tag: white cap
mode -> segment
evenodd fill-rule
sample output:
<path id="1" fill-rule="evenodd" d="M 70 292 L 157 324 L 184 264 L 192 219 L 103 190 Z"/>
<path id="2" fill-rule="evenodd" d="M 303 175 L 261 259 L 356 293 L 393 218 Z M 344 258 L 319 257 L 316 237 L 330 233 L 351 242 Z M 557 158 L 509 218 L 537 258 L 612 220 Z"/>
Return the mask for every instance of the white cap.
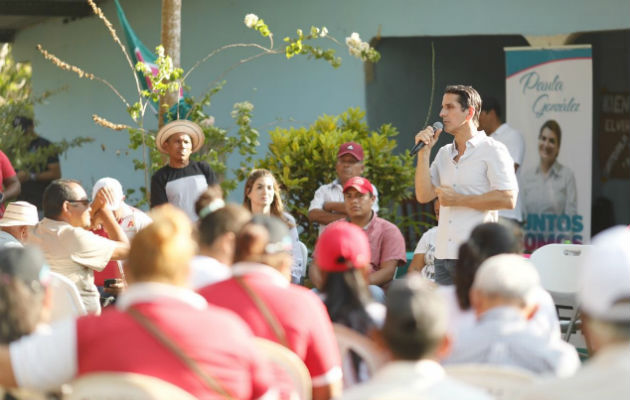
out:
<path id="1" fill-rule="evenodd" d="M 581 307 L 585 312 L 595 318 L 612 321 L 630 321 L 630 228 L 623 226 L 617 226 L 598 234 L 592 241 L 593 249 L 585 259 L 581 272 L 579 296 Z"/>
<path id="2" fill-rule="evenodd" d="M 108 187 L 112 191 L 114 199 L 113 204 L 109 204 L 113 210 L 118 210 L 120 207 L 124 199 L 124 196 L 122 186 L 119 181 L 113 178 L 109 177 L 105 177 L 96 181 L 93 187 L 92 192 L 92 199 L 94 199 L 99 190 L 104 187 Z"/>
<path id="3" fill-rule="evenodd" d="M 4 214 L 0 220 L 0 227 L 21 226 L 35 226 L 39 221 L 37 207 L 25 201 L 17 201 L 8 204 L 4 213 Z"/>
<path id="4" fill-rule="evenodd" d="M 475 275 L 473 284 L 473 288 L 487 294 L 492 294 L 507 298 L 522 300 L 528 305 L 532 304 L 536 291 L 540 286 L 540 280 L 538 272 L 530 261 L 519 255 L 513 254 L 499 254 L 486 259 L 480 266 Z"/>

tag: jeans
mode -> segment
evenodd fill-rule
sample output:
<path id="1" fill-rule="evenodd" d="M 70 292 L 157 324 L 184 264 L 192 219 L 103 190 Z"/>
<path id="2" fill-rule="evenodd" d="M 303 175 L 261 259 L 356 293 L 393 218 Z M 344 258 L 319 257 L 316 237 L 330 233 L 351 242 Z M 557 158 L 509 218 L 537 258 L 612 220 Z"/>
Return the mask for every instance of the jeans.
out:
<path id="1" fill-rule="evenodd" d="M 435 282 L 441 285 L 450 285 L 454 284 L 453 277 L 454 279 L 455 266 L 458 260 L 454 259 L 439 259 L 435 258 L 434 262 L 435 270 Z"/>

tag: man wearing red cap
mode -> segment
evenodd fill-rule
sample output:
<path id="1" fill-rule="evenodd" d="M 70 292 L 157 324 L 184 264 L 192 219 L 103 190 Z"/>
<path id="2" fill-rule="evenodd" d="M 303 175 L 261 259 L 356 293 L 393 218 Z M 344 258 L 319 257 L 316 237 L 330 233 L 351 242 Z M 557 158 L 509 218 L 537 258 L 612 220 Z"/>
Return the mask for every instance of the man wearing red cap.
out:
<path id="1" fill-rule="evenodd" d="M 397 266 L 406 264 L 406 248 L 404 239 L 399 229 L 392 223 L 379 217 L 372 209 L 375 199 L 372 185 L 367 179 L 360 177 L 353 177 L 347 181 L 343 188 L 346 210 L 349 221 L 365 230 L 369 239 L 371 251 L 371 271 L 369 278 L 369 284 L 382 286 L 392 280 Z"/>
<path id="2" fill-rule="evenodd" d="M 308 216 L 309 220 L 319 224 L 319 233 L 321 234 L 326 225 L 337 220 L 347 217 L 343 193 L 344 184 L 351 178 L 357 176 L 361 176 L 364 171 L 364 151 L 360 144 L 353 142 L 346 142 L 340 146 L 337 157 L 336 167 L 337 179 L 330 183 L 323 185 L 318 188 L 310 205 Z M 374 186 L 373 191 L 375 200 L 372 208 L 374 212 L 378 212 L 378 194 Z"/>

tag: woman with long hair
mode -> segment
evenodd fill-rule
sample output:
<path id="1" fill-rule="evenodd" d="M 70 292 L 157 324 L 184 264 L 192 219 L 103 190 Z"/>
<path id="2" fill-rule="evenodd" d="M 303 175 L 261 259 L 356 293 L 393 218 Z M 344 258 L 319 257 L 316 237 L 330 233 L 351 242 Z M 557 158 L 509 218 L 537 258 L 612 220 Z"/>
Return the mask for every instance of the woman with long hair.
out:
<path id="1" fill-rule="evenodd" d="M 265 169 L 253 169 L 249 175 L 245 184 L 243 205 L 253 214 L 271 215 L 280 219 L 286 223 L 289 228 L 292 241 L 292 248 L 293 264 L 291 270 L 291 279 L 292 283 L 300 283 L 304 274 L 307 261 L 302 259 L 302 255 L 300 248 L 299 237 L 295 220 L 289 213 L 285 212 L 280 189 L 276 179 L 270 171 Z"/>
<path id="2" fill-rule="evenodd" d="M 319 271 L 320 283 L 325 305 L 332 322 L 343 325 L 367 337 L 371 337 L 375 331 L 381 328 L 385 317 L 385 307 L 373 299 L 368 288 L 367 277 L 370 266 L 371 255 L 369 243 L 366 233 L 356 225 L 345 221 L 338 221 L 326 227 L 317 241 L 314 253 L 314 261 Z M 370 378 L 360 358 L 354 354 L 344 361 L 344 385 L 348 386 Z"/>

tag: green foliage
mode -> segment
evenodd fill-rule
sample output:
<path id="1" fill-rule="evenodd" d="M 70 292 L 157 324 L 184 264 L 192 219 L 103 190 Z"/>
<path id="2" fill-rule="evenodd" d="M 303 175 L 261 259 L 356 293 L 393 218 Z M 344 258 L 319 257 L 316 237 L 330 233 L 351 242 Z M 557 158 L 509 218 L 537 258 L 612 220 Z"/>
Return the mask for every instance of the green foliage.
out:
<path id="1" fill-rule="evenodd" d="M 287 210 L 295 217 L 297 222 L 303 228 L 301 239 L 312 249 L 317 237 L 317 227 L 307 220 L 308 208 L 315 192 L 318 187 L 332 181 L 337 177 L 335 172 L 336 156 L 339 147 L 343 142 L 356 141 L 362 145 L 365 153 L 365 176 L 378 188 L 379 196 L 380 216 L 396 224 L 402 230 L 415 225 L 414 221 L 400 217 L 398 211 L 400 201 L 410 196 L 414 177 L 414 164 L 408 150 L 399 155 L 393 154 L 396 144 L 395 138 L 399 132 L 390 124 L 383 125 L 376 131 L 370 131 L 364 119 L 365 113 L 358 108 L 351 108 L 338 116 L 320 116 L 310 127 L 288 128 L 277 128 L 270 132 L 271 141 L 267 156 L 256 163 L 256 167 L 268 169 L 273 172 L 284 189 Z"/>
<path id="2" fill-rule="evenodd" d="M 10 44 L 3 44 L 0 50 L 0 148 L 7 156 L 16 170 L 25 170 L 33 172 L 40 172 L 46 169 L 49 157 L 63 153 L 70 148 L 77 147 L 85 143 L 93 141 L 93 138 L 79 137 L 69 141 L 65 140 L 53 143 L 49 146 L 40 148 L 34 152 L 29 152 L 28 148 L 34 136 L 30 136 L 24 133 L 20 127 L 13 127 L 14 117 L 25 116 L 32 118 L 33 114 L 33 104 L 41 102 L 54 93 L 54 91 L 46 92 L 37 98 L 33 97 L 30 83 L 31 75 L 31 66 L 27 63 L 16 63 L 12 56 Z"/>

